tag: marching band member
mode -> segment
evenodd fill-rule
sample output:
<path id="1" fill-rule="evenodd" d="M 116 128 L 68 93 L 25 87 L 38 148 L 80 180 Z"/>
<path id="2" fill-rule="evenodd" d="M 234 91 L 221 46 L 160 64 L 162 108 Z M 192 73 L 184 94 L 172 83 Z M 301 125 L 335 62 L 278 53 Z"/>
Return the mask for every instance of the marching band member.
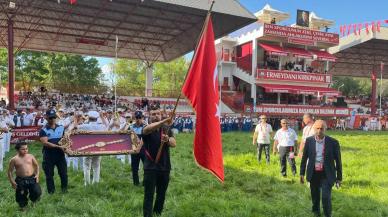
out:
<path id="1" fill-rule="evenodd" d="M 8 128 L 6 123 L 2 116 L 1 115 L 0 124 L 0 171 L 3 171 L 3 160 L 5 156 L 6 151 L 6 147 L 5 134 L 9 133 L 8 132 Z"/>
<path id="2" fill-rule="evenodd" d="M 8 132 L 6 133 L 4 133 L 4 140 L 5 148 L 5 152 L 9 152 L 10 150 L 10 143 L 12 134 L 11 130 L 14 126 L 14 124 L 12 120 L 9 115 L 9 111 L 7 110 L 3 110 L 2 115 L 5 122 L 7 126 L 8 130 Z"/>

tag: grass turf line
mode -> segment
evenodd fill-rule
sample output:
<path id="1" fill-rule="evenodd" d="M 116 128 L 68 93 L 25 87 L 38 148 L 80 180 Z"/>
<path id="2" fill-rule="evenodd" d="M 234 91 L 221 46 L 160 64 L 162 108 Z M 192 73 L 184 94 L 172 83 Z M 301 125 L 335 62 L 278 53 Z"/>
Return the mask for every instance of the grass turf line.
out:
<path id="1" fill-rule="evenodd" d="M 225 184 L 221 184 L 207 172 L 198 168 L 193 159 L 192 148 L 193 134 L 178 134 L 177 139 L 177 148 L 171 150 L 172 162 L 171 181 L 168 189 L 166 202 L 163 217 L 255 217 L 268 216 L 285 217 L 310 216 L 311 203 L 308 185 L 300 185 L 298 177 L 281 178 L 278 156 L 271 155 L 271 164 L 266 166 L 264 158 L 261 164 L 256 163 L 256 148 L 251 145 L 252 138 L 250 133 L 223 133 L 223 141 L 225 172 Z M 27 212 L 23 213 L 17 211 L 18 207 L 15 201 L 14 192 L 6 177 L 6 172 L 0 172 L 0 216 L 8 217 L 19 216 L 36 216 L 42 217 L 55 216 L 68 217 L 73 216 L 100 217 L 142 216 L 143 189 L 132 184 L 130 165 L 122 163 L 114 157 L 107 156 L 102 159 L 101 183 L 91 186 L 83 187 L 83 172 L 69 169 L 69 194 L 60 194 L 59 177 L 55 173 L 55 180 L 57 191 L 54 195 L 48 195 L 46 191 L 44 174 L 41 170 L 41 184 L 43 192 L 41 200 L 33 208 L 29 205 Z M 327 132 L 340 141 L 342 153 L 344 180 L 341 190 L 333 189 L 333 215 L 344 217 L 383 217 L 388 216 L 388 134 L 384 132 Z M 42 157 L 40 144 L 32 144 L 29 151 L 36 156 L 41 166 Z M 5 158 L 5 169 L 11 156 L 16 153 L 13 149 Z M 301 160 L 297 159 L 298 173 Z M 292 175 L 288 166 L 288 175 Z"/>

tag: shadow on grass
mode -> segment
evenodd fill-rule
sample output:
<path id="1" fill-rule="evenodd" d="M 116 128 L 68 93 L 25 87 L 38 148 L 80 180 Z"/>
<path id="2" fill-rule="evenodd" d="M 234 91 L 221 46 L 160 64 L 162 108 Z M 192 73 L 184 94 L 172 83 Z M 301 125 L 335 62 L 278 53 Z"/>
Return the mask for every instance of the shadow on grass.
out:
<path id="1" fill-rule="evenodd" d="M 225 189 L 234 188 L 231 186 L 238 186 L 240 190 L 245 193 L 241 197 L 235 198 L 236 202 L 241 198 L 247 198 L 247 203 L 243 202 L 246 209 L 243 213 L 235 213 L 227 216 L 312 216 L 310 211 L 311 209 L 310 190 L 307 184 L 303 185 L 299 183 L 299 177 L 283 178 L 278 175 L 270 176 L 260 173 L 259 169 L 265 169 L 265 166 L 258 166 L 258 170 L 254 172 L 243 171 L 239 169 L 226 166 L 226 180 Z M 388 204 L 379 202 L 366 196 L 354 196 L 348 193 L 344 193 L 341 189 L 337 189 L 333 188 L 332 199 L 334 216 L 349 217 L 357 217 L 374 216 L 379 217 L 388 216 Z M 345 179 L 344 185 L 356 185 L 360 187 L 366 187 L 372 183 L 367 180 L 352 181 L 348 184 Z M 271 166 L 277 167 L 280 165 L 276 164 Z"/>
<path id="2" fill-rule="evenodd" d="M 341 146 L 341 151 L 351 152 L 355 152 L 353 153 L 361 151 L 361 148 L 357 148 L 345 146 L 343 146 L 342 148 Z"/>

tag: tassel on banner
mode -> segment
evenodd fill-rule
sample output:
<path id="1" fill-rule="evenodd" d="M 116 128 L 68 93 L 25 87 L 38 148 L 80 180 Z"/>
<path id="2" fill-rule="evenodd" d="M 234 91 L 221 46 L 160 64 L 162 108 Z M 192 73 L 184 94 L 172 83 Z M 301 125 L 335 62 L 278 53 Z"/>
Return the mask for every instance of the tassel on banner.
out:
<path id="1" fill-rule="evenodd" d="M 375 23 L 374 20 L 371 24 L 371 28 L 373 33 L 377 32 L 376 31 L 375 27 Z"/>
<path id="2" fill-rule="evenodd" d="M 342 24 L 340 27 L 340 35 L 343 36 L 344 36 L 344 30 Z"/>
<path id="3" fill-rule="evenodd" d="M 359 23 L 358 26 L 358 34 L 361 35 L 362 25 L 363 27 L 362 23 Z"/>
<path id="4" fill-rule="evenodd" d="M 365 29 L 367 34 L 369 34 L 369 24 L 367 23 L 365 23 Z"/>
<path id="5" fill-rule="evenodd" d="M 388 24 L 388 20 L 384 20 L 384 22 Z"/>

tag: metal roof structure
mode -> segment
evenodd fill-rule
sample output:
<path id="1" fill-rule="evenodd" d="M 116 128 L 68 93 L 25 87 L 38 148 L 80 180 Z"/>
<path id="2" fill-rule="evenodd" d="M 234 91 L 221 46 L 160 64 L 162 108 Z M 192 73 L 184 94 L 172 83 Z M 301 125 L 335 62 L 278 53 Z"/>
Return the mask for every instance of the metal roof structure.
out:
<path id="1" fill-rule="evenodd" d="M 169 61 L 192 51 L 199 35 L 208 10 L 211 4 L 210 0 L 197 0 L 193 1 L 183 0 L 77 0 L 73 5 L 67 0 L 6 0 L 0 0 L 0 46 L 7 47 L 7 30 L 10 20 L 13 24 L 14 40 L 14 46 L 18 51 L 22 49 L 55 52 L 59 52 L 106 57 L 115 57 L 116 34 L 118 38 L 118 58 L 140 59 L 150 61 Z M 216 0 L 213 9 L 213 20 L 215 37 L 218 38 L 232 32 L 257 20 L 258 19 L 235 0 Z"/>
<path id="2" fill-rule="evenodd" d="M 383 61 L 387 66 L 388 60 L 388 27 L 381 27 L 379 31 L 372 32 L 370 29 L 368 34 L 364 28 L 359 36 L 358 32 L 357 35 L 353 33 L 340 39 L 339 45 L 328 49 L 330 53 L 335 55 L 337 59 L 329 72 L 334 75 L 362 77 L 370 77 L 373 71 L 380 74 L 380 65 Z M 388 79 L 388 67 L 384 67 L 383 78 Z"/>
<path id="3" fill-rule="evenodd" d="M 311 29 L 318 30 L 323 29 L 327 27 L 330 27 L 334 25 L 334 21 L 332 20 L 325 19 L 317 16 L 315 13 L 316 12 L 311 12 L 309 17 Z"/>
<path id="4" fill-rule="evenodd" d="M 259 21 L 263 23 L 271 23 L 271 22 L 274 17 L 277 23 L 278 23 L 283 21 L 289 19 L 290 16 L 289 13 L 284 12 L 274 9 L 268 4 L 266 4 L 261 10 L 256 13 L 255 14 Z"/>

